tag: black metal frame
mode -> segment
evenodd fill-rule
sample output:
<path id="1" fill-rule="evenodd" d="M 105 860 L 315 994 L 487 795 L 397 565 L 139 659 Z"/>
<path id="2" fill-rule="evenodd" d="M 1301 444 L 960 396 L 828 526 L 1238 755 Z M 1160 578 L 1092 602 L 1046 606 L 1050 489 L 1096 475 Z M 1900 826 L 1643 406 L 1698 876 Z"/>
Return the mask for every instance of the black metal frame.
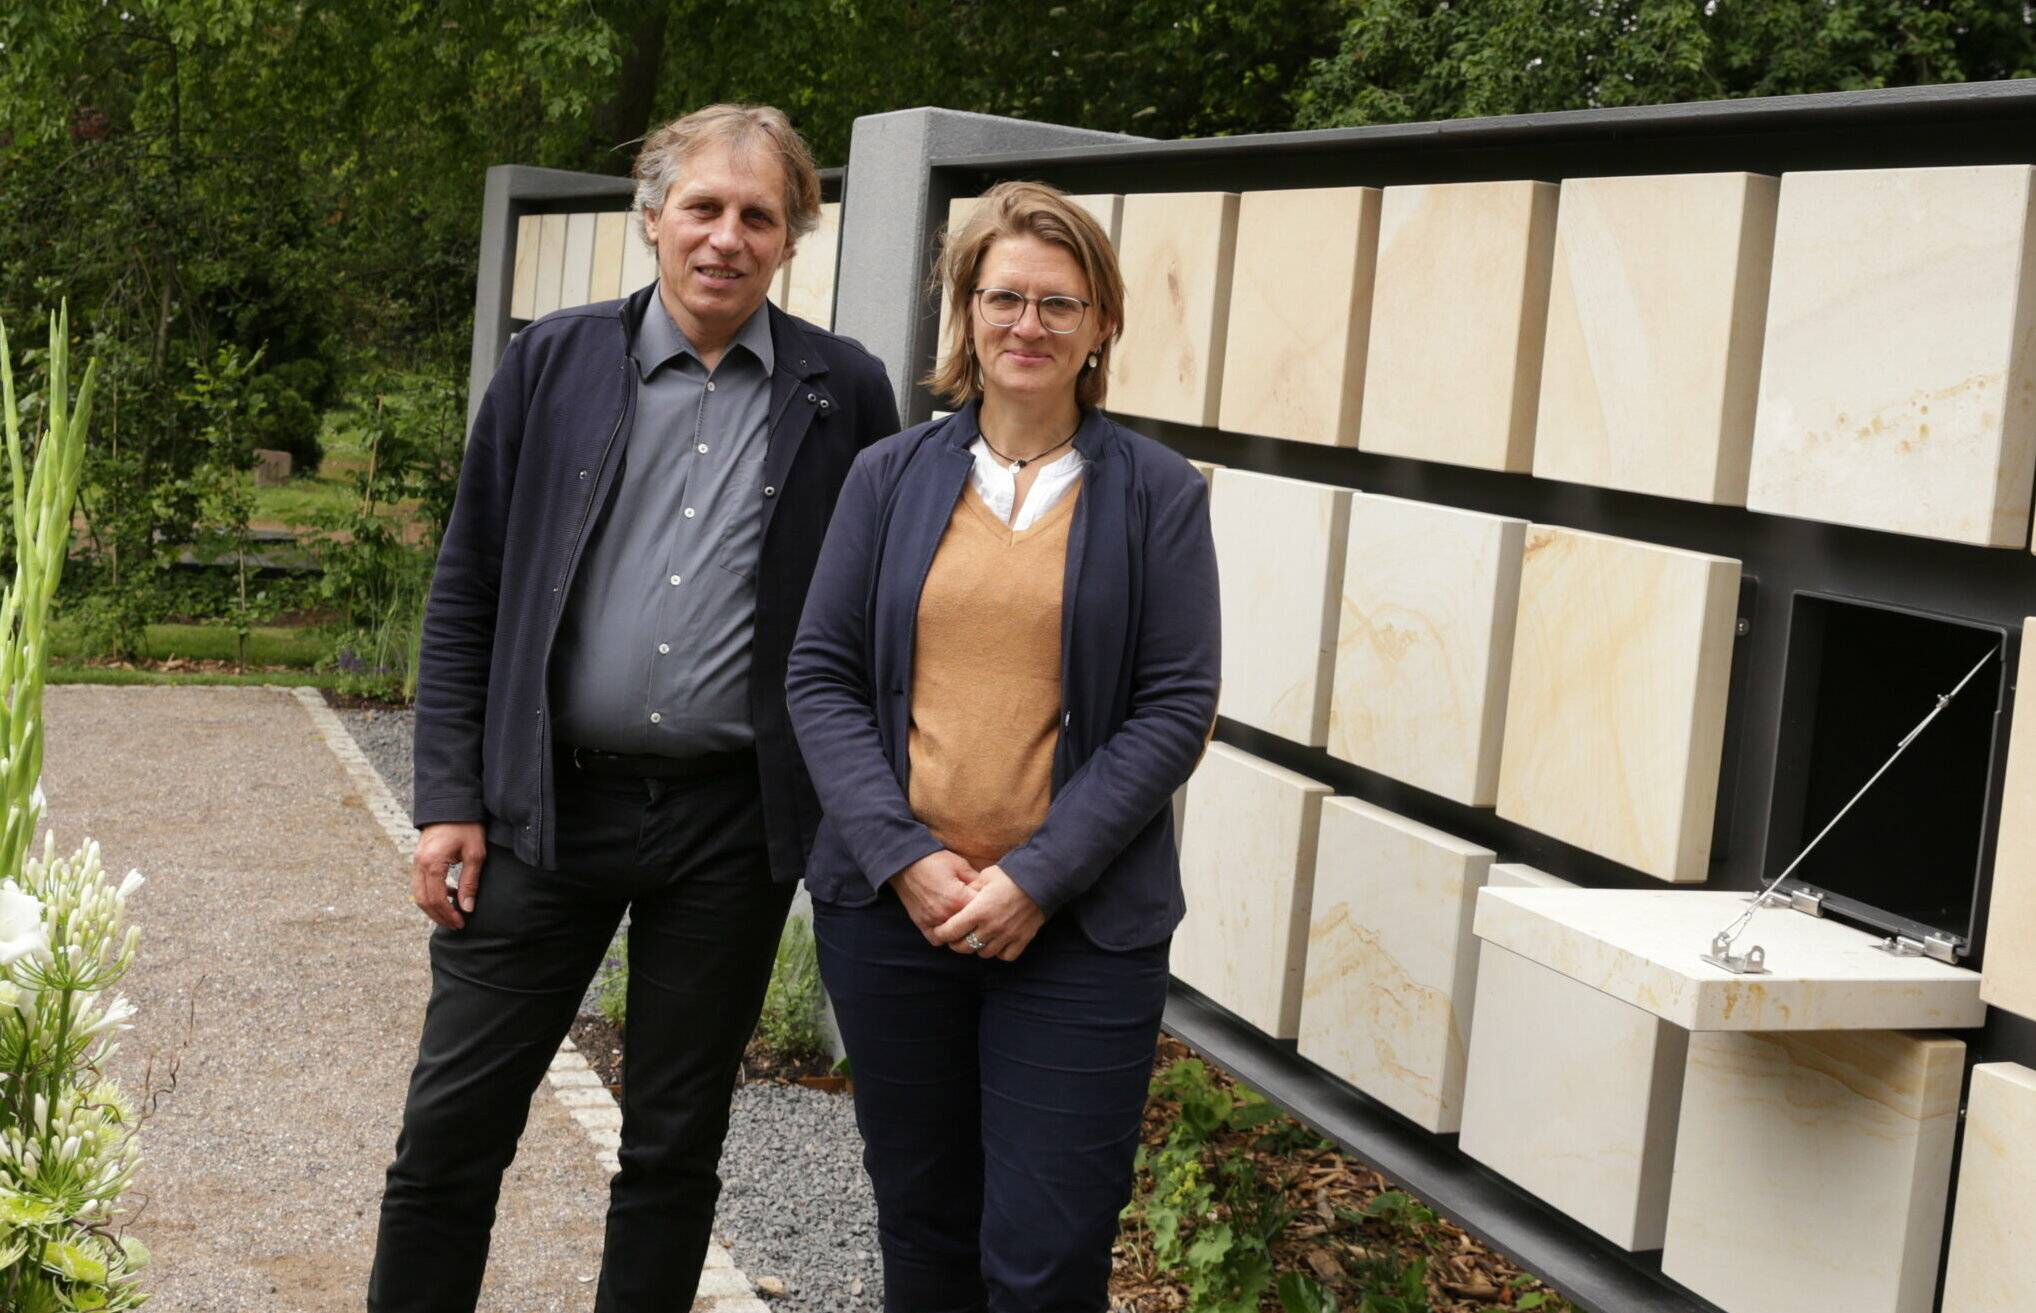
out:
<path id="1" fill-rule="evenodd" d="M 2036 162 L 2036 80 L 1556 114 L 1220 139 L 1126 144 L 933 159 L 926 230 L 937 231 L 950 200 L 1006 178 L 1038 178 L 1077 193 L 1260 189 L 1719 171 L 1761 172 Z M 1199 460 L 1735 557 L 1753 584 L 1744 591 L 1718 812 L 1720 838 L 1709 887 L 1752 890 L 1763 875 L 1791 600 L 1797 592 L 1834 593 L 1961 618 L 2015 635 L 2036 607 L 2036 557 L 2026 550 L 1980 548 L 1714 506 L 1133 418 L 1128 422 Z M 1463 1225 L 1547 1278 L 1583 1307 L 1608 1313 L 1692 1313 L 1712 1307 L 1661 1276 L 1656 1263 L 1626 1254 L 1470 1162 L 1452 1142 L 1413 1127 L 1178 982 L 1167 1015 L 1167 1028 Z M 1520 826 L 1225 719 L 1216 737 L 1335 788 L 1591 887 L 1660 888 L 1654 880 Z M 1962 1033 L 1970 1061 L 2012 1059 L 2036 1066 L 2036 1022 L 1993 1011 L 1984 1030 Z M 1982 960 L 1987 879 L 1977 889 L 1970 966 Z M 1980 861 L 1991 871 L 1998 806 L 1991 806 Z M 918 341 L 931 344 L 938 308 L 928 299 Z M 1998 799 L 2005 754 L 1996 750 L 1990 797 Z M 922 391 L 910 409 L 924 419 L 932 402 Z M 916 377 L 932 363 L 910 361 Z"/>

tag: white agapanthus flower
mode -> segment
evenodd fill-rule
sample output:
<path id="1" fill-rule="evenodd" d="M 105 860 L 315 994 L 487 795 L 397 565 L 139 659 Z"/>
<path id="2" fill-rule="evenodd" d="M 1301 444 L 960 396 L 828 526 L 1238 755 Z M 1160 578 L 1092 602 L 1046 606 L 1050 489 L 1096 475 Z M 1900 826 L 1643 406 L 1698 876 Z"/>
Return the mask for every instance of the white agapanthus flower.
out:
<path id="1" fill-rule="evenodd" d="M 0 967 L 46 947 L 46 930 L 43 919 L 43 905 L 38 899 L 22 890 L 11 880 L 0 886 Z"/>

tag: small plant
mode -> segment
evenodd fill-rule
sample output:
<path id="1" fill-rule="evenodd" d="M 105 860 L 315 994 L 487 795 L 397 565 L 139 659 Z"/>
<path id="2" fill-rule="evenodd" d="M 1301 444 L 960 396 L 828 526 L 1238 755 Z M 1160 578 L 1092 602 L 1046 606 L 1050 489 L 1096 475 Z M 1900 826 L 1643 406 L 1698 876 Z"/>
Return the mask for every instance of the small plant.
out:
<path id="1" fill-rule="evenodd" d="M 802 916 L 789 917 L 782 930 L 756 1033 L 766 1050 L 780 1061 L 801 1061 L 817 1057 L 827 1051 L 823 1026 L 823 997 L 815 943 L 810 922 Z"/>
<path id="2" fill-rule="evenodd" d="M 1153 1096 L 1174 1101 L 1177 1115 L 1164 1143 L 1155 1153 L 1142 1145 L 1135 1160 L 1141 1187 L 1124 1211 L 1125 1237 L 1147 1266 L 1170 1272 L 1188 1288 L 1187 1313 L 1252 1313 L 1274 1278 L 1269 1246 L 1291 1218 L 1278 1184 L 1265 1181 L 1245 1148 L 1218 1143 L 1222 1133 L 1250 1133 L 1279 1117 L 1278 1110 L 1252 1090 L 1223 1088 L 1199 1059 L 1185 1059 L 1174 1064 L 1153 1081 Z"/>
<path id="3" fill-rule="evenodd" d="M 596 977 L 595 988 L 595 1004 L 598 1014 L 610 1025 L 619 1030 L 625 1025 L 629 974 L 628 969 L 627 934 L 625 930 L 610 951 L 610 955 L 603 963 Z"/>

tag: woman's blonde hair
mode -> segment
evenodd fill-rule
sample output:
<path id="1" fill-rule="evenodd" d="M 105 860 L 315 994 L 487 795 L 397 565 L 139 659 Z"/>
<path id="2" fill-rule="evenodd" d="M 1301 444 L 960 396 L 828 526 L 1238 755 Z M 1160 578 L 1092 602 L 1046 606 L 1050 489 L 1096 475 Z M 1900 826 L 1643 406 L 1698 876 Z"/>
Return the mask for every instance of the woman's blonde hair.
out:
<path id="1" fill-rule="evenodd" d="M 973 350 L 971 303 L 983 258 L 994 241 L 1009 237 L 1030 236 L 1068 250 L 1088 283 L 1089 314 L 1101 316 L 1111 327 L 1097 347 L 1098 366 L 1084 369 L 1077 382 L 1076 399 L 1083 406 L 1100 406 L 1105 400 L 1110 352 L 1122 332 L 1125 294 L 1122 275 L 1108 234 L 1088 211 L 1055 187 L 1033 182 L 1003 182 L 992 187 L 978 201 L 957 230 L 945 233 L 932 284 L 949 309 L 948 326 L 933 370 L 922 380 L 930 390 L 957 408 L 981 396 L 980 373 Z"/>

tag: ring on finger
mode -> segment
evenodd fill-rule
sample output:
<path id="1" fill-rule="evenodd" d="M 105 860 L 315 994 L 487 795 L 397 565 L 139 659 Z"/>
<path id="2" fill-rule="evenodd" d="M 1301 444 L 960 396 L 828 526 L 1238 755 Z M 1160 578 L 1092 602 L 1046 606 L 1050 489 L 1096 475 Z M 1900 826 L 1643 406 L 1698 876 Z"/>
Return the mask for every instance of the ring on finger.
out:
<path id="1" fill-rule="evenodd" d="M 971 931 L 964 938 L 964 942 L 973 952 L 980 953 L 988 946 L 975 932 Z"/>

